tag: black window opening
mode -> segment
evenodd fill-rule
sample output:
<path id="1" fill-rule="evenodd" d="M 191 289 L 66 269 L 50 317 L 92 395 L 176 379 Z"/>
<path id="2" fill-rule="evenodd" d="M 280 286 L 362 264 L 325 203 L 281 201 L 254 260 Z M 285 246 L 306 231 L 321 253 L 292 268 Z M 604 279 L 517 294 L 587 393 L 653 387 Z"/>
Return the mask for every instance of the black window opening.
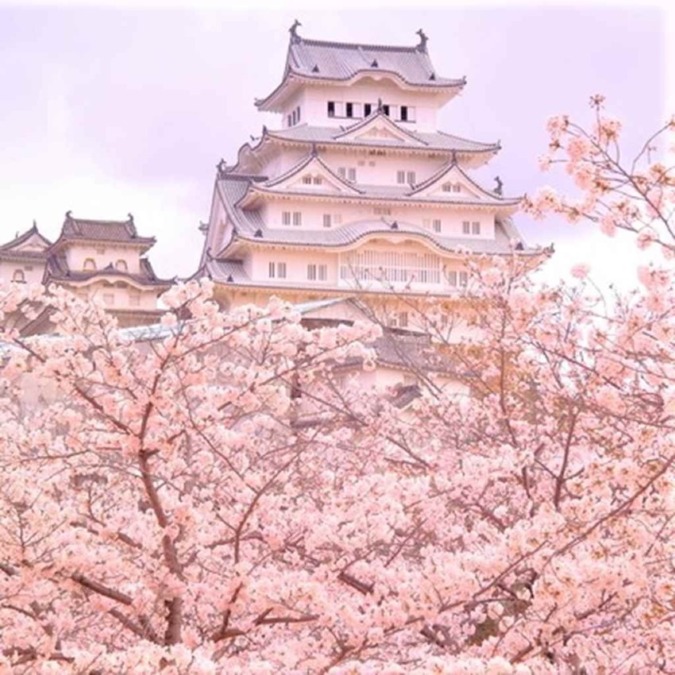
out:
<path id="1" fill-rule="evenodd" d="M 383 105 L 382 107 L 383 113 L 387 116 L 391 115 L 390 114 L 390 106 L 388 105 Z"/>
<path id="2" fill-rule="evenodd" d="M 346 117 L 348 118 L 352 118 L 353 116 L 353 103 L 347 102 L 346 105 Z"/>
<path id="3" fill-rule="evenodd" d="M 400 109 L 400 120 L 403 121 L 408 121 L 408 107 L 406 106 L 401 106 Z"/>
<path id="4" fill-rule="evenodd" d="M 327 105 L 328 118 L 329 117 L 335 117 L 335 102 L 331 101 L 329 101 Z"/>
<path id="5" fill-rule="evenodd" d="M 369 103 L 365 103 L 364 106 L 364 116 L 366 116 L 366 117 L 370 115 L 372 110 L 372 105 Z"/>

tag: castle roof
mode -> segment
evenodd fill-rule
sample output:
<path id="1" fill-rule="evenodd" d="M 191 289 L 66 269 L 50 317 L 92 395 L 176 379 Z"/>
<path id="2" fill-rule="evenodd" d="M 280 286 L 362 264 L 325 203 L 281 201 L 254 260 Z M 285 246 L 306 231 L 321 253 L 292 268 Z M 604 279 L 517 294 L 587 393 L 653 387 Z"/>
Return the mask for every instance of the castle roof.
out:
<path id="1" fill-rule="evenodd" d="M 231 172 L 245 171 L 249 169 L 251 161 L 255 164 L 260 153 L 271 144 L 279 144 L 297 146 L 315 146 L 319 148 L 358 148 L 431 154 L 453 157 L 459 162 L 469 161 L 472 166 L 478 166 L 487 161 L 500 150 L 500 142 L 480 142 L 441 132 L 422 132 L 410 129 L 405 129 L 405 135 L 372 135 L 356 133 L 373 120 L 382 121 L 385 125 L 398 128 L 395 122 L 382 113 L 376 111 L 366 118 L 346 127 L 326 127 L 303 124 L 279 130 L 270 130 L 264 127 L 260 138 L 256 144 L 245 143 L 239 150 L 237 165 L 225 170 Z"/>
<path id="2" fill-rule="evenodd" d="M 48 254 L 48 249 L 51 245 L 51 242 L 39 232 L 35 222 L 32 227 L 22 233 L 17 235 L 14 239 L 4 244 L 0 245 L 0 259 L 25 260 L 45 260 Z"/>
<path id="3" fill-rule="evenodd" d="M 74 218 L 68 210 L 63 224 L 61 234 L 55 245 L 72 240 L 83 240 L 99 242 L 107 242 L 142 246 L 146 250 L 156 243 L 155 237 L 139 237 L 131 213 L 126 221 L 99 220 Z"/>
<path id="4" fill-rule="evenodd" d="M 273 92 L 263 99 L 256 101 L 256 106 L 262 110 L 275 111 L 287 92 L 289 83 L 295 81 L 327 83 L 346 83 L 361 75 L 390 75 L 403 87 L 430 90 L 462 89 L 466 82 L 465 78 L 453 79 L 438 76 L 428 55 L 426 46 L 427 38 L 420 29 L 420 44 L 413 46 L 376 45 L 304 39 L 296 32 L 299 25 L 297 21 L 290 30 L 291 34 L 282 81 Z"/>
<path id="5" fill-rule="evenodd" d="M 520 243 L 519 255 L 541 255 L 540 248 L 529 248 L 522 245 L 520 235 L 508 217 L 496 218 L 495 239 L 464 237 L 447 237 L 430 231 L 416 224 L 379 218 L 346 224 L 329 230 L 313 230 L 272 228 L 266 225 L 258 210 L 244 210 L 238 205 L 255 183 L 250 177 L 228 175 L 219 179 L 216 184 L 216 191 L 234 227 L 231 240 L 221 244 L 221 252 L 210 251 L 215 257 L 225 257 L 227 250 L 237 242 L 246 242 L 250 245 L 279 245 L 299 247 L 345 248 L 374 235 L 383 235 L 423 241 L 432 248 L 444 253 L 497 255 L 513 253 L 513 243 Z M 396 190 L 411 190 L 405 186 L 387 186 L 386 199 L 391 201 L 391 194 Z M 384 187 L 378 186 L 379 191 L 385 191 Z M 362 199 L 364 195 L 359 195 L 356 199 Z M 239 274 L 235 269 L 230 272 Z"/>

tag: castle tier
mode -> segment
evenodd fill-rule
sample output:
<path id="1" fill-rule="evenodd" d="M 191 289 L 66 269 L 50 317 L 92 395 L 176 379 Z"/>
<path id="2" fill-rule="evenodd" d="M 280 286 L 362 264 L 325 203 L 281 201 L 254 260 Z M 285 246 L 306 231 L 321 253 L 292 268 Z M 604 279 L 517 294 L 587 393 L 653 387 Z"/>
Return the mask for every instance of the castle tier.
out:
<path id="1" fill-rule="evenodd" d="M 75 218 L 68 212 L 57 240 L 53 243 L 40 234 L 36 226 L 0 247 L 0 279 L 29 283 L 42 283 L 47 287 L 54 285 L 64 287 L 84 299 L 98 298 L 110 313 L 116 316 L 121 326 L 131 326 L 155 323 L 162 314 L 157 305 L 158 297 L 172 284 L 171 280 L 158 279 L 149 261 L 144 255 L 155 243 L 155 238 L 139 236 L 131 214 L 126 221 L 91 220 Z M 49 316 L 42 315 L 33 322 L 21 327 L 23 334 L 49 331 Z"/>
<path id="2" fill-rule="evenodd" d="M 544 252 L 525 246 L 511 219 L 521 199 L 502 196 L 500 182 L 494 191 L 483 188 L 472 178 L 469 171 L 488 162 L 499 151 L 499 144 L 473 141 L 437 130 L 437 112 L 465 86 L 465 80 L 438 76 L 427 53 L 427 37 L 419 30 L 420 43 L 412 47 L 347 44 L 304 39 L 297 33 L 297 21 L 291 31 L 283 79 L 271 94 L 255 103 L 259 110 L 281 114 L 282 129 L 263 129 L 258 141 L 241 146 L 235 166 L 218 165 L 209 222 L 202 225 L 205 241 L 198 275 L 214 279 L 218 295 L 225 306 L 264 301 L 273 294 L 295 302 L 334 297 L 428 296 L 455 297 L 467 282 L 466 261 L 477 256 L 514 255 L 530 257 L 534 265 Z"/>

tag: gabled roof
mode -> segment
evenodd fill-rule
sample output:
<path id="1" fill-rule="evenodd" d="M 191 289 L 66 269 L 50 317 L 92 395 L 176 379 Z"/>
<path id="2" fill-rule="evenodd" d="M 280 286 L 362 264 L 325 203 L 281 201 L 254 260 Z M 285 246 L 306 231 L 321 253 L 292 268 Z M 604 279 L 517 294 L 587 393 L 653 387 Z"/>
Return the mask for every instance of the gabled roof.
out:
<path id="1" fill-rule="evenodd" d="M 449 180 L 454 179 L 471 187 L 486 203 L 497 204 L 518 202 L 522 199 L 518 197 L 507 198 L 498 193 L 489 191 L 485 189 L 471 178 L 456 162 L 452 161 L 439 169 L 435 174 L 425 180 L 415 185 L 409 194 L 412 196 L 421 196 L 428 195 L 433 192 L 433 188 L 440 186 Z"/>
<path id="2" fill-rule="evenodd" d="M 320 82 L 347 82 L 360 75 L 386 74 L 394 77 L 401 85 L 418 89 L 437 90 L 460 89 L 465 85 L 466 79 L 451 79 L 438 76 L 428 55 L 426 45 L 427 39 L 422 30 L 418 31 L 420 42 L 415 46 L 374 45 L 303 39 L 297 32 L 298 21 L 290 30 L 291 34 L 282 81 L 273 92 L 264 99 L 256 101 L 256 106 L 263 110 L 276 111 L 280 95 L 291 81 Z"/>
<path id="3" fill-rule="evenodd" d="M 130 213 L 126 221 L 99 220 L 74 218 L 69 210 L 65 217 L 60 237 L 54 245 L 56 246 L 63 242 L 75 240 L 81 240 L 107 242 L 114 242 L 141 246 L 146 249 L 150 248 L 156 241 L 154 237 L 140 237 L 137 232 L 133 217 Z"/>
<path id="4" fill-rule="evenodd" d="M 441 132 L 422 132 L 410 129 L 404 130 L 389 118 L 387 123 L 401 131 L 401 136 L 380 137 L 363 135 L 354 135 L 349 133 L 363 128 L 366 118 L 346 127 L 317 127 L 304 124 L 278 130 L 270 130 L 263 126 L 261 137 L 255 145 L 248 143 L 243 144 L 238 151 L 237 165 L 226 168 L 225 172 L 245 173 L 251 169 L 251 161 L 259 168 L 257 158 L 269 143 L 300 146 L 315 146 L 335 148 L 354 148 L 396 150 L 413 153 L 444 155 L 449 159 L 454 157 L 461 162 L 466 162 L 475 167 L 483 164 L 499 151 L 501 146 L 498 142 L 484 143 Z"/>
<path id="5" fill-rule="evenodd" d="M 303 175 L 307 170 L 318 170 L 333 183 L 340 188 L 342 193 L 346 191 L 351 194 L 360 194 L 362 191 L 355 188 L 353 183 L 351 183 L 337 174 L 319 157 L 314 148 L 311 153 L 298 163 L 283 174 L 273 179 L 271 179 L 259 184 L 265 188 L 271 188 L 284 187 L 284 184 L 294 177 Z M 284 192 L 290 192 L 287 187 Z"/>
<path id="6" fill-rule="evenodd" d="M 376 109 L 375 111 L 355 124 L 352 125 L 335 136 L 336 140 L 343 142 L 346 140 L 358 140 L 360 131 L 365 136 L 369 129 L 377 128 L 381 123 L 389 133 L 391 137 L 409 146 L 409 144 L 427 146 L 428 144 L 410 131 L 399 126 L 388 116 L 380 109 Z"/>
<path id="7" fill-rule="evenodd" d="M 388 203 L 393 202 L 413 204 L 452 205 L 478 209 L 488 207 L 507 213 L 513 213 L 521 201 L 520 197 L 508 198 L 502 197 L 479 188 L 481 194 L 477 196 L 455 195 L 455 193 L 444 193 L 440 196 L 423 194 L 406 185 L 375 185 L 353 184 L 356 192 L 349 194 L 331 192 L 319 189 L 286 189 L 282 191 L 267 187 L 265 183 L 250 182 L 247 190 L 236 205 L 242 209 L 255 208 L 258 199 L 277 199 L 286 195 L 291 195 L 311 201 L 343 201 L 349 199 L 358 202 Z"/>
<path id="8" fill-rule="evenodd" d="M 227 250 L 237 242 L 248 242 L 255 245 L 281 245 L 297 247 L 322 247 L 335 249 L 349 247 L 361 240 L 377 235 L 399 238 L 416 239 L 439 251 L 462 254 L 509 254 L 513 252 L 513 242 L 521 242 L 519 252 L 524 255 L 540 254 L 541 250 L 522 246 L 521 238 L 509 218 L 496 218 L 495 239 L 464 237 L 444 237 L 415 224 L 375 218 L 347 224 L 327 230 L 305 230 L 297 228 L 271 228 L 266 225 L 258 210 L 247 210 L 240 207 L 242 200 L 251 190 L 258 189 L 250 180 L 234 175 L 225 175 L 216 182 L 216 192 L 233 226 L 229 240 L 217 243 L 221 250 L 212 250 L 211 254 L 217 258 L 228 258 Z M 356 199 L 368 198 L 363 195 L 356 195 Z M 237 275 L 230 269 L 235 281 Z"/>
<path id="9" fill-rule="evenodd" d="M 47 249 L 51 246 L 51 242 L 40 233 L 35 222 L 32 227 L 21 234 L 19 234 L 12 240 L 4 244 L 0 245 L 0 258 L 45 259 L 47 256 Z"/>

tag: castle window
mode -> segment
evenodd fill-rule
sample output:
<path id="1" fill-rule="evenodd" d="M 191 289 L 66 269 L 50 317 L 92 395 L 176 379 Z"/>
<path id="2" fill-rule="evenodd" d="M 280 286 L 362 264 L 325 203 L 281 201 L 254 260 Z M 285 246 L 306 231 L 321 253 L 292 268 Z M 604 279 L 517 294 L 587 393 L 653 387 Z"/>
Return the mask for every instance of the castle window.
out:
<path id="1" fill-rule="evenodd" d="M 439 219 L 434 219 L 432 222 L 433 230 L 434 232 L 439 233 L 441 232 L 441 220 Z"/>
<path id="2" fill-rule="evenodd" d="M 13 275 L 12 279 L 14 282 L 23 283 L 25 282 L 25 276 L 24 271 L 20 269 L 16 269 L 13 273 Z"/>
<path id="3" fill-rule="evenodd" d="M 282 224 L 285 225 L 290 225 L 291 223 L 291 213 L 286 211 L 282 212 Z"/>
<path id="4" fill-rule="evenodd" d="M 408 121 L 408 107 L 406 106 L 401 106 L 400 109 L 400 120 L 403 121 Z"/>
<path id="5" fill-rule="evenodd" d="M 406 328 L 408 325 L 409 319 L 407 311 L 401 311 L 393 314 L 389 319 L 389 326 L 393 328 Z"/>
<path id="6" fill-rule="evenodd" d="M 301 119 L 301 108 L 298 106 L 296 110 L 296 122 L 299 123 Z"/>
<path id="7" fill-rule="evenodd" d="M 348 119 L 353 117 L 353 103 L 349 102 L 347 102 L 345 108 L 345 115 Z"/>
<path id="8" fill-rule="evenodd" d="M 287 126 L 290 127 L 292 126 L 292 119 L 291 115 L 288 115 L 287 118 Z"/>
<path id="9" fill-rule="evenodd" d="M 382 108 L 383 113 L 387 116 L 391 115 L 390 114 L 390 106 L 388 105 L 383 105 Z"/>
<path id="10" fill-rule="evenodd" d="M 363 107 L 364 111 L 364 116 L 366 117 L 370 115 L 372 111 L 372 104 L 369 103 L 365 103 Z"/>
<path id="11" fill-rule="evenodd" d="M 307 279 L 311 281 L 319 280 L 320 281 L 325 281 L 327 278 L 327 266 L 324 264 L 307 264 Z"/>
<path id="12" fill-rule="evenodd" d="M 387 207 L 374 207 L 374 214 L 377 215 L 387 215 L 391 216 L 392 212 L 391 208 Z"/>
<path id="13" fill-rule="evenodd" d="M 327 106 L 327 113 L 329 118 L 335 117 L 335 102 L 332 101 L 328 101 Z"/>
<path id="14" fill-rule="evenodd" d="M 454 186 L 450 183 L 446 183 L 442 185 L 442 191 L 445 192 L 450 192 L 453 190 Z"/>
<path id="15" fill-rule="evenodd" d="M 407 180 L 408 184 L 414 184 L 416 181 L 416 173 L 413 171 L 408 171 L 407 174 Z"/>
<path id="16" fill-rule="evenodd" d="M 458 183 L 452 185 L 452 191 L 456 193 L 462 192 L 461 191 L 461 185 Z"/>
<path id="17" fill-rule="evenodd" d="M 331 214 L 323 214 L 323 227 L 326 228 L 330 228 L 332 225 L 332 218 Z"/>
<path id="18" fill-rule="evenodd" d="M 268 274 L 269 278 L 286 278 L 286 273 L 287 271 L 285 262 L 269 262 L 268 267 Z"/>
<path id="19" fill-rule="evenodd" d="M 321 185 L 323 181 L 321 177 L 319 176 L 314 176 L 313 180 L 313 184 L 317 185 Z"/>
<path id="20" fill-rule="evenodd" d="M 471 225 L 471 233 L 474 235 L 480 235 L 481 227 L 480 228 L 481 223 L 477 221 L 473 221 Z"/>
<path id="21" fill-rule="evenodd" d="M 296 226 L 300 226 L 302 223 L 302 213 L 300 212 L 293 212 L 293 225 Z"/>
<path id="22" fill-rule="evenodd" d="M 470 221 L 463 221 L 462 226 L 462 230 L 463 234 L 470 234 L 471 232 L 471 225 Z"/>
<path id="23" fill-rule="evenodd" d="M 348 180 L 354 182 L 356 181 L 356 169 L 354 168 L 349 168 L 348 171 Z"/>
<path id="24" fill-rule="evenodd" d="M 337 171 L 339 177 L 344 178 L 346 177 L 346 168 L 344 167 L 339 167 Z"/>
<path id="25" fill-rule="evenodd" d="M 96 270 L 96 264 L 93 258 L 87 258 L 84 260 L 83 269 L 86 271 L 92 271 Z"/>
<path id="26" fill-rule="evenodd" d="M 468 272 L 464 271 L 460 271 L 458 272 L 453 270 L 448 272 L 447 280 L 449 285 L 453 287 L 466 287 L 468 284 Z"/>
<path id="27" fill-rule="evenodd" d="M 397 172 L 397 183 L 400 184 L 405 184 L 406 171 L 400 170 L 398 171 Z"/>
<path id="28" fill-rule="evenodd" d="M 115 268 L 119 271 L 123 272 L 127 272 L 128 271 L 128 267 L 126 261 L 122 259 L 118 259 L 115 264 Z"/>
<path id="29" fill-rule="evenodd" d="M 312 177 L 309 175 L 304 175 L 302 181 L 305 184 L 311 184 L 312 182 Z"/>

